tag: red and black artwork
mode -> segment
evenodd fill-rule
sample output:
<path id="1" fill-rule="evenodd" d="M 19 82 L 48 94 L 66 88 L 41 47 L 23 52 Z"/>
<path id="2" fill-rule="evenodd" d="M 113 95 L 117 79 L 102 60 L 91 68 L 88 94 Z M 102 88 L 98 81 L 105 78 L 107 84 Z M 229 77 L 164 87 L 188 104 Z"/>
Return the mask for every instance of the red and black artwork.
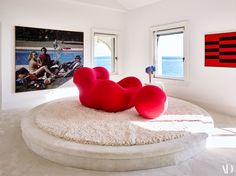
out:
<path id="1" fill-rule="evenodd" d="M 229 32 L 227 33 L 209 34 L 205 35 L 205 66 L 227 67 L 236 67 L 236 32 Z"/>

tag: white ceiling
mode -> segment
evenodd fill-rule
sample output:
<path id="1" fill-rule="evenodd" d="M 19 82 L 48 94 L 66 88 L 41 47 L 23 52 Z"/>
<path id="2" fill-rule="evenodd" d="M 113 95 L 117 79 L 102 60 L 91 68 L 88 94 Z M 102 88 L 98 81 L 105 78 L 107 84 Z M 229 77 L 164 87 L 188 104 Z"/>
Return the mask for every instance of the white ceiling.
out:
<path id="1" fill-rule="evenodd" d="M 91 5 L 105 7 L 105 8 L 109 8 L 119 10 L 123 10 L 125 11 L 130 10 L 141 7 L 154 3 L 159 1 L 161 0 L 72 0 L 75 2 Z"/>

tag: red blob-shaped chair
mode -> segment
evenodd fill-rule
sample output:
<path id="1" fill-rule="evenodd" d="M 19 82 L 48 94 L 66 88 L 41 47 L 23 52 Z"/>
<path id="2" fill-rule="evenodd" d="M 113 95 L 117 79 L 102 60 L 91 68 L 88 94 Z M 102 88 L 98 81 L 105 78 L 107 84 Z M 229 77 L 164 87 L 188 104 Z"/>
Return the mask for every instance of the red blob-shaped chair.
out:
<path id="1" fill-rule="evenodd" d="M 127 77 L 116 83 L 116 82 L 109 80 L 109 74 L 107 70 L 103 67 L 96 67 L 92 69 L 87 67 L 77 69 L 74 73 L 73 80 L 78 89 L 80 93 L 79 97 L 81 104 L 88 107 L 102 110 L 110 112 L 116 112 L 124 110 L 133 107 L 135 102 L 136 96 L 138 92 L 142 87 L 142 85 L 139 79 L 135 77 Z"/>

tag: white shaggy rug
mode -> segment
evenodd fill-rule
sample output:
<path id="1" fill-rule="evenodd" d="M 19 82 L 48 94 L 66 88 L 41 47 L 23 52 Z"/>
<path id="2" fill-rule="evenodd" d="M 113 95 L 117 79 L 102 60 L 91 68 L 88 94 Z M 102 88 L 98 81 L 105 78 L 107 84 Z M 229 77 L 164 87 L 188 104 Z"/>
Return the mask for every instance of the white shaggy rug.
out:
<path id="1" fill-rule="evenodd" d="M 30 112 L 35 118 L 35 122 L 37 126 L 46 132 L 60 138 L 84 144 L 91 144 L 113 146 L 127 146 L 157 143 L 182 137 L 189 133 L 192 123 L 211 123 L 212 121 L 208 114 L 200 108 L 194 105 L 184 101 L 172 98 L 169 98 L 169 105 L 165 114 L 158 118 L 153 120 L 145 119 L 139 116 L 134 108 L 124 111 L 116 113 L 110 113 L 96 110 L 85 107 L 78 103 L 77 97 L 67 99 L 63 99 L 44 104 L 35 108 Z M 185 124 L 191 124 L 190 127 Z"/>

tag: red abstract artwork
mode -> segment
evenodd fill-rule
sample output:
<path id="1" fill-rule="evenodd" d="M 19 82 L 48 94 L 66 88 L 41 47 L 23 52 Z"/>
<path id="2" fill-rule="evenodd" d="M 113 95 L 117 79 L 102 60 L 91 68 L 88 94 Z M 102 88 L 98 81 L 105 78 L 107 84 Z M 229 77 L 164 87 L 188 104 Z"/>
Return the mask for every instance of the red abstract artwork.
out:
<path id="1" fill-rule="evenodd" d="M 229 32 L 227 33 L 209 34 L 205 35 L 205 66 L 227 67 L 236 67 L 236 32 Z"/>

